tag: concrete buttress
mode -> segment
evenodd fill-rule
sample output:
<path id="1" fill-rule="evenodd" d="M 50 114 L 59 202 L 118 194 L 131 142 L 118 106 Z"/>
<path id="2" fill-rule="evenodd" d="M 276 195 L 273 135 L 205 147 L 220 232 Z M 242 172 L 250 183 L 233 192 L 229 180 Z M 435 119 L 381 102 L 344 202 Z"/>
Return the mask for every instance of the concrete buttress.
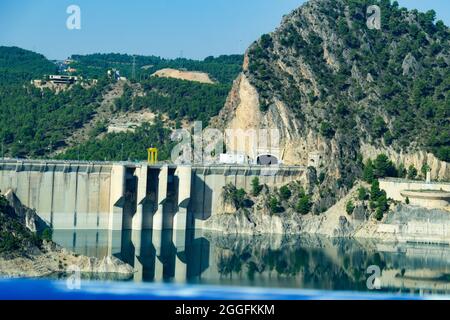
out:
<path id="1" fill-rule="evenodd" d="M 193 226 L 187 226 L 187 218 L 188 208 L 191 196 L 191 180 L 192 168 L 189 166 L 179 166 L 176 170 L 175 175 L 178 179 L 178 212 L 174 214 L 173 221 L 173 230 L 187 230 L 185 229 Z"/>
<path id="2" fill-rule="evenodd" d="M 161 168 L 159 175 L 159 181 L 157 201 L 157 205 L 158 207 L 156 212 L 153 217 L 153 230 L 163 230 L 164 224 L 164 204 L 166 200 L 167 196 L 168 173 L 168 165 Z"/>
<path id="3" fill-rule="evenodd" d="M 136 175 L 138 179 L 137 198 L 137 205 L 136 212 L 133 218 L 132 227 L 133 230 L 143 230 L 147 227 L 151 228 L 151 226 L 144 226 L 144 203 L 146 199 L 147 195 L 147 182 L 148 166 L 144 165 L 141 167 L 136 169 Z"/>
<path id="4" fill-rule="evenodd" d="M 123 206 L 125 187 L 125 166 L 121 165 L 113 165 L 111 173 L 111 180 L 110 203 L 109 228 L 109 230 L 122 230 Z"/>

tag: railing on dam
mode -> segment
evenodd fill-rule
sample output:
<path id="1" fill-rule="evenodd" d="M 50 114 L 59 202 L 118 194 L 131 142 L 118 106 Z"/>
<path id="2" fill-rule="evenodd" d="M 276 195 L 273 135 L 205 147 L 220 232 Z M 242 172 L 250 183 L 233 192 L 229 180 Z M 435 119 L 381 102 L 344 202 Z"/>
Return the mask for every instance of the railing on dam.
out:
<path id="1" fill-rule="evenodd" d="M 160 162 L 156 164 L 151 164 L 151 165 L 144 161 L 96 161 L 74 160 L 37 159 L 6 158 L 0 158 L 0 167 L 15 165 L 25 165 L 29 166 L 40 165 L 71 165 L 73 166 L 78 165 L 82 166 L 95 165 L 107 166 L 120 165 L 131 168 L 145 166 L 153 168 L 160 168 L 166 166 L 170 168 L 175 168 L 179 166 L 188 166 L 198 170 L 205 169 L 214 169 L 218 170 L 223 169 L 227 169 L 240 168 L 238 169 L 248 168 L 271 171 L 280 170 L 306 170 L 307 166 L 289 165 L 266 165 L 268 166 L 253 164 L 224 164 L 220 163 L 202 164 L 176 164 L 169 162 Z"/>

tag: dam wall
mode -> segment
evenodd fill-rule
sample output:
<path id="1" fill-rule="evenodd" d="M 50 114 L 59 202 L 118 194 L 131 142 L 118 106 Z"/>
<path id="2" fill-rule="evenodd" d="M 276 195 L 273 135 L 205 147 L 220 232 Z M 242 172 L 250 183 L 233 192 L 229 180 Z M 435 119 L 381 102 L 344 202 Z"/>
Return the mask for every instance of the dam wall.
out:
<path id="1" fill-rule="evenodd" d="M 10 189 L 14 192 L 23 205 L 36 210 L 40 218 L 49 225 L 59 229 L 108 229 L 110 216 L 112 165 L 101 165 L 66 163 L 26 162 L 18 161 L 8 162 L 2 161 L 0 165 L 0 189 L 3 193 Z"/>
<path id="2" fill-rule="evenodd" d="M 220 201 L 223 187 L 230 183 L 239 188 L 250 190 L 252 180 L 258 176 L 260 183 L 272 186 L 281 186 L 290 182 L 306 179 L 306 168 L 300 167 L 274 166 L 276 167 L 219 165 L 210 166 L 198 165 L 191 166 L 159 165 L 150 166 L 145 163 L 79 162 L 2 159 L 0 163 L 0 190 L 4 193 L 11 189 L 23 205 L 35 210 L 40 218 L 52 228 L 58 230 L 160 230 L 180 230 L 202 228 L 203 222 L 220 212 L 222 205 Z"/>

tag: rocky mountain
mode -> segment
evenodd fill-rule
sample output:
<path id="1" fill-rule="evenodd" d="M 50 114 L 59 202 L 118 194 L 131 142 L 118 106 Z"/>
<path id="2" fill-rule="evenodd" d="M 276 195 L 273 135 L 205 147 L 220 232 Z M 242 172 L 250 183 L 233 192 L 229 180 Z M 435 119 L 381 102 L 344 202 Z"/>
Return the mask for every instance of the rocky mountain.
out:
<path id="1" fill-rule="evenodd" d="M 245 55 L 243 71 L 235 81 L 225 106 L 213 123 L 217 128 L 248 129 L 278 128 L 280 132 L 279 156 L 284 163 L 314 166 L 318 177 L 316 193 L 322 203 L 315 210 L 322 211 L 351 188 L 355 180 L 360 177 L 364 161 L 384 152 L 398 165 L 421 167 L 426 164 L 431 167 L 433 179 L 450 178 L 450 104 L 450 30 L 442 21 L 435 22 L 435 12 L 421 13 L 415 10 L 410 11 L 389 0 L 375 1 L 381 11 L 381 29 L 369 29 L 367 9 L 374 1 L 362 0 L 311 0 L 282 19 L 281 25 L 272 33 L 264 35 L 250 46 Z M 248 146 L 240 147 L 228 140 L 227 150 L 250 152 Z"/>

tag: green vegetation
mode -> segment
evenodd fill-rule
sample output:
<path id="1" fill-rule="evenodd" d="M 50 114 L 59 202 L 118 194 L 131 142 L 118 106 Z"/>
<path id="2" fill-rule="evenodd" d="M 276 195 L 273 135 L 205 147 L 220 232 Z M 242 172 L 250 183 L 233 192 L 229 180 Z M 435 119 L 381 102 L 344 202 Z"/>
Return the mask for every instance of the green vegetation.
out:
<path id="1" fill-rule="evenodd" d="M 369 159 L 366 163 L 364 167 L 363 174 L 363 180 L 370 183 L 374 180 L 374 170 L 373 163 L 371 159 Z"/>
<path id="2" fill-rule="evenodd" d="M 427 173 L 431 170 L 430 166 L 428 164 L 424 164 L 421 169 L 422 176 L 425 177 L 426 177 Z"/>
<path id="3" fill-rule="evenodd" d="M 352 215 L 354 211 L 355 207 L 355 206 L 352 200 L 351 200 L 346 203 L 346 211 L 348 215 Z"/>
<path id="4" fill-rule="evenodd" d="M 404 165 L 404 164 L 401 163 L 398 167 L 397 170 L 397 176 L 400 178 L 406 178 L 407 174 L 407 171 Z"/>
<path id="5" fill-rule="evenodd" d="M 46 230 L 45 228 L 41 234 L 41 238 L 42 240 L 51 241 L 53 236 L 53 232 L 51 228 L 46 228 Z"/>
<path id="6" fill-rule="evenodd" d="M 299 214 L 305 215 L 311 212 L 312 207 L 312 203 L 311 198 L 305 191 L 303 187 L 300 187 L 298 191 L 298 200 L 295 206 L 295 208 L 296 212 L 301 213 Z"/>
<path id="7" fill-rule="evenodd" d="M 271 214 L 277 214 L 281 213 L 285 211 L 285 209 L 282 205 L 280 201 L 274 196 L 273 196 L 269 198 L 269 206 Z"/>
<path id="8" fill-rule="evenodd" d="M 410 165 L 407 172 L 407 178 L 411 180 L 416 179 L 417 175 L 417 169 L 412 165 Z"/>
<path id="9" fill-rule="evenodd" d="M 380 154 L 373 162 L 370 158 L 364 166 L 363 173 L 363 180 L 369 183 L 371 183 L 376 179 L 387 177 L 398 177 L 398 171 L 393 163 L 389 159 L 385 154 Z"/>
<path id="10" fill-rule="evenodd" d="M 271 215 L 280 215 L 281 213 L 294 211 L 306 215 L 311 211 L 312 206 L 311 197 L 305 194 L 303 186 L 298 182 L 294 182 L 280 187 L 279 189 L 275 188 L 273 192 L 267 197 L 264 193 L 265 207 L 269 210 Z M 259 194 L 262 187 L 259 183 L 259 179 L 255 178 L 252 182 L 252 195 Z"/>
<path id="11" fill-rule="evenodd" d="M 105 132 L 107 132 L 107 125 L 106 121 L 99 121 L 95 124 L 94 128 L 91 129 L 89 133 L 89 138 L 92 139 Z"/>
<path id="12" fill-rule="evenodd" d="M 141 110 L 145 108 L 155 112 L 167 114 L 171 120 L 179 120 L 186 119 L 190 121 L 202 121 L 205 127 L 213 116 L 217 115 L 225 103 L 230 87 L 228 84 L 207 84 L 184 80 L 153 77 L 147 80 L 144 80 L 141 84 L 145 94 L 144 96 L 134 96 L 131 87 L 126 86 L 125 91 L 122 97 L 115 101 L 116 110 L 123 111 L 132 111 Z"/>
<path id="13" fill-rule="evenodd" d="M 234 185 L 230 183 L 223 188 L 223 197 L 225 202 L 234 206 L 236 210 L 244 209 L 249 208 L 253 206 L 253 202 L 248 198 L 247 194 L 244 189 L 237 189 Z"/>
<path id="14" fill-rule="evenodd" d="M 292 193 L 288 186 L 286 185 L 287 186 L 282 186 L 280 189 L 280 196 L 282 200 L 289 200 L 292 195 Z"/>
<path id="15" fill-rule="evenodd" d="M 103 88 L 108 84 L 104 81 L 99 81 L 98 85 L 89 89 L 85 89 L 80 86 L 75 86 L 70 90 L 58 94 L 48 89 L 40 90 L 31 85 L 28 81 L 34 78 L 41 78 L 46 74 L 56 72 L 56 66 L 42 56 L 23 49 L 0 47 L 0 142 L 5 156 L 22 157 L 41 157 L 49 153 L 58 147 L 64 145 L 64 140 L 70 133 L 79 128 L 92 116 L 101 98 Z"/>
<path id="16" fill-rule="evenodd" d="M 57 73 L 57 66 L 41 55 L 25 50 L 13 47 L 0 47 L 0 143 L 5 156 L 25 158 L 42 158 L 65 146 L 68 137 L 93 117 L 103 98 L 103 94 L 110 84 L 110 80 L 106 79 L 107 69 L 114 68 L 120 70 L 122 75 L 131 77 L 132 56 L 111 54 L 79 55 L 71 57 L 75 60 L 71 66 L 77 69 L 77 74 L 87 78 L 99 78 L 98 85 L 87 89 L 75 84 L 71 89 L 57 93 L 48 89 L 39 89 L 30 84 L 31 79 L 43 79 L 45 75 Z M 126 86 L 124 96 L 116 101 L 116 111 L 134 111 L 146 108 L 160 114 L 165 113 L 173 120 L 198 120 L 207 125 L 211 117 L 215 116 L 224 104 L 232 82 L 241 70 L 243 55 L 232 55 L 231 56 L 209 57 L 201 61 L 183 59 L 167 60 L 156 57 L 136 57 L 137 79 L 145 92 L 145 96 L 136 96 L 130 86 Z M 161 128 L 160 124 L 145 126 L 134 133 L 114 134 L 107 134 L 103 140 L 95 138 L 106 131 L 108 123 L 100 122 L 89 133 L 90 140 L 67 150 L 63 155 L 57 157 L 61 159 L 110 160 L 146 159 L 146 147 L 153 145 L 160 147 L 160 159 L 168 159 L 171 144 L 167 142 L 169 138 L 169 131 Z M 162 68 L 172 68 L 206 72 L 219 83 L 205 84 L 181 80 L 149 77 L 152 73 Z"/>
<path id="17" fill-rule="evenodd" d="M 295 11 L 276 32 L 276 36 L 264 35 L 250 47 L 248 77 L 259 93 L 261 110 L 265 112 L 276 99 L 283 100 L 298 120 L 318 131 L 328 139 L 337 139 L 340 145 L 359 144 L 358 139 L 380 146 L 391 146 L 398 151 L 411 148 L 430 151 L 443 161 L 450 161 L 450 59 L 450 29 L 441 21 L 435 21 L 436 13 L 431 10 L 422 14 L 416 10 L 409 11 L 388 0 L 378 1 L 382 14 L 382 30 L 371 30 L 367 28 L 365 14 L 367 7 L 375 3 L 371 0 L 330 1 L 313 9 L 315 17 L 331 28 L 328 32 L 317 32 L 300 10 Z M 287 74 L 280 65 L 280 61 L 292 70 L 306 69 L 312 74 L 306 78 L 305 73 Z M 325 38 L 327 34 L 337 35 L 337 39 Z"/>
<path id="18" fill-rule="evenodd" d="M 322 122 L 322 123 L 320 127 L 320 133 L 325 137 L 329 139 L 333 138 L 335 134 L 335 130 L 333 128 L 330 123 L 326 122 Z"/>
<path id="19" fill-rule="evenodd" d="M 362 201 L 367 200 L 369 196 L 368 191 L 366 188 L 362 187 L 361 186 L 358 190 L 358 200 Z"/>
<path id="20" fill-rule="evenodd" d="M 279 215 L 285 212 L 291 213 L 296 212 L 305 215 L 311 212 L 313 205 L 311 196 L 305 193 L 304 187 L 298 182 L 294 182 L 281 186 L 278 190 L 276 187 L 270 195 L 264 193 L 263 198 L 265 202 L 264 205 L 269 211 L 271 215 Z M 252 181 L 251 196 L 261 196 L 262 185 L 260 185 L 259 178 L 255 177 Z"/>
<path id="21" fill-rule="evenodd" d="M 377 220 L 381 221 L 385 212 L 387 212 L 389 208 L 387 196 L 385 191 L 380 189 L 379 183 L 377 179 L 372 182 L 370 194 L 370 208 L 375 211 L 375 216 Z"/>
<path id="22" fill-rule="evenodd" d="M 19 222 L 19 219 L 13 209 L 8 203 L 4 196 L 0 195 L 0 254 L 17 255 L 24 253 L 30 248 L 35 247 L 40 247 L 42 244 L 42 240 L 36 235 L 27 229 L 23 224 Z"/>
<path id="23" fill-rule="evenodd" d="M 208 57 L 201 61 L 180 58 L 172 60 L 153 56 L 135 56 L 136 66 L 136 80 L 141 81 L 148 78 L 155 72 L 164 68 L 170 68 L 191 71 L 198 71 L 208 73 L 212 78 L 221 83 L 226 84 L 231 84 L 241 70 L 243 61 L 243 55 L 224 55 L 217 57 Z M 120 71 L 121 75 L 131 79 L 132 74 L 133 56 L 125 54 L 91 54 L 89 55 L 73 55 L 71 58 L 75 61 L 71 66 L 77 69 L 78 73 L 90 78 L 101 78 L 106 74 L 107 70 L 114 68 Z"/>
<path id="24" fill-rule="evenodd" d="M 296 207 L 296 211 L 301 214 L 304 215 L 308 214 L 311 210 L 312 205 L 310 197 L 307 195 L 302 195 L 304 196 L 300 197 L 297 203 Z"/>
<path id="25" fill-rule="evenodd" d="M 101 100 L 102 88 L 101 84 L 90 89 L 84 89 L 80 86 L 75 86 L 70 90 L 57 94 L 47 89 L 41 90 L 29 85 L 17 84 L 0 85 L 0 141 L 4 146 L 5 154 L 15 157 L 41 157 L 63 145 L 66 137 L 75 130 L 82 127 L 84 123 L 90 119 Z"/>
<path id="26" fill-rule="evenodd" d="M 394 165 L 385 154 L 382 154 L 378 155 L 374 162 L 374 178 L 393 177 L 397 177 L 397 173 L 396 169 Z"/>
<path id="27" fill-rule="evenodd" d="M 177 142 L 170 142 L 170 130 L 164 127 L 162 122 L 157 120 L 154 125 L 145 123 L 140 127 L 136 128 L 135 132 L 131 132 L 111 133 L 106 135 L 101 139 L 93 139 L 74 147 L 70 148 L 64 153 L 58 156 L 57 159 L 74 160 L 89 160 L 93 161 L 97 160 L 108 161 L 141 161 L 147 159 L 147 148 L 154 146 L 158 146 L 158 160 L 162 161 L 170 159 L 171 151 L 174 146 Z"/>
<path id="28" fill-rule="evenodd" d="M 44 155 L 63 143 L 65 137 L 72 131 L 80 127 L 92 114 L 100 95 L 100 87 L 87 90 L 77 87 L 72 90 L 58 94 L 53 93 L 49 90 L 40 90 L 35 88 L 28 82 L 32 79 L 41 78 L 48 74 L 55 73 L 57 69 L 56 65 L 46 59 L 41 55 L 25 50 L 13 47 L 0 47 L 0 142 L 5 155 L 17 157 L 24 157 L 28 156 L 39 157 Z"/>
<path id="29" fill-rule="evenodd" d="M 260 184 L 260 181 L 258 177 L 256 177 L 252 179 L 251 185 L 252 191 L 251 189 L 251 194 L 256 197 L 260 194 L 263 188 L 263 185 Z"/>
<path id="30" fill-rule="evenodd" d="M 49 61 L 42 55 L 38 54 L 16 47 L 8 47 L 0 46 L 0 85 L 15 83 L 20 83 L 27 82 L 33 79 L 42 77 L 43 75 L 54 74 L 57 70 L 56 65 Z"/>

